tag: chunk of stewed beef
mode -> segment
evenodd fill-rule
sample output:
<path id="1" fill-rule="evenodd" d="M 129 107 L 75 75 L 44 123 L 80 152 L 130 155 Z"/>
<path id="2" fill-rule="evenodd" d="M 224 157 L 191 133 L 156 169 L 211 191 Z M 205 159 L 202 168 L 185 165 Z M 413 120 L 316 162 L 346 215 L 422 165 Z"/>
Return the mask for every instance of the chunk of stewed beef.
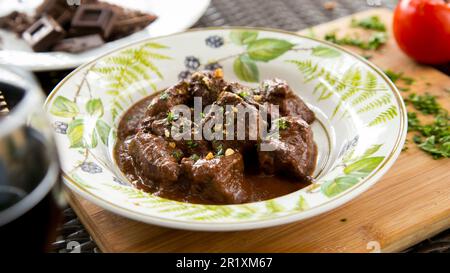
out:
<path id="1" fill-rule="evenodd" d="M 237 152 L 227 156 L 215 157 L 211 159 L 205 158 L 198 159 L 188 158 L 184 158 L 181 163 L 184 177 L 190 181 L 190 189 L 192 193 L 208 201 L 225 204 L 234 204 L 243 203 L 249 200 L 250 196 L 250 192 L 249 185 L 244 182 L 244 165 L 242 155 Z"/>
<path id="2" fill-rule="evenodd" d="M 316 157 L 317 153 L 316 146 L 313 140 L 313 133 L 308 123 L 299 117 L 283 117 L 274 121 L 272 126 L 278 126 L 278 133 L 268 136 L 265 140 L 261 142 L 260 149 L 258 153 L 260 167 L 266 174 L 275 174 L 288 175 L 303 179 L 309 179 L 313 172 L 315 167 Z"/>
<path id="3" fill-rule="evenodd" d="M 138 171 L 145 177 L 156 183 L 161 184 L 159 185 L 170 184 L 178 180 L 181 170 L 179 163 L 184 155 L 181 150 L 170 146 L 168 142 L 163 139 L 162 137 L 140 131 L 135 136 L 130 142 L 128 147 L 129 153 L 134 160 L 135 168 Z"/>
<path id="4" fill-rule="evenodd" d="M 216 134 L 211 142 L 215 152 L 224 151 L 229 148 L 245 153 L 254 148 L 258 141 L 260 140 L 261 132 L 265 125 L 265 120 L 257 108 L 253 105 L 245 101 L 242 97 L 235 93 L 223 91 L 212 106 L 209 112 L 207 112 L 202 125 L 204 132 L 210 130 Z M 222 122 L 216 120 L 217 115 L 222 116 Z M 221 139 L 216 138 L 221 137 Z"/>
<path id="5" fill-rule="evenodd" d="M 190 103 L 192 97 L 188 89 L 189 87 L 189 83 L 185 81 L 182 81 L 177 84 L 166 89 L 160 95 L 155 97 L 150 103 L 145 114 L 145 118 L 150 118 L 157 119 L 164 118 L 172 107 L 179 105 L 186 105 Z"/>
<path id="6" fill-rule="evenodd" d="M 202 97 L 202 105 L 210 105 L 215 101 L 226 85 L 226 83 L 223 78 L 223 74 L 221 69 L 218 69 L 214 71 L 203 71 L 195 72 L 192 76 L 190 81 L 189 90 L 190 94 L 194 97 Z"/>
<path id="7" fill-rule="evenodd" d="M 284 80 L 276 79 L 272 80 L 267 80 L 263 82 L 260 89 L 260 93 L 262 97 L 262 102 L 266 103 L 269 109 L 273 105 L 278 105 L 279 109 L 280 116 L 298 116 L 305 120 L 309 125 L 315 120 L 315 116 L 313 111 L 309 108 L 301 98 L 294 93 L 294 92 Z"/>
<path id="8" fill-rule="evenodd" d="M 190 156 L 194 154 L 201 156 L 205 155 L 212 150 L 210 143 L 202 138 L 195 138 L 194 133 L 195 128 L 199 128 L 191 120 L 183 117 L 171 118 L 164 118 L 147 122 L 145 128 L 143 126 L 141 129 L 161 137 L 167 141 L 171 147 L 175 147 L 181 150 L 185 156 Z M 184 128 L 182 124 L 184 124 Z"/>

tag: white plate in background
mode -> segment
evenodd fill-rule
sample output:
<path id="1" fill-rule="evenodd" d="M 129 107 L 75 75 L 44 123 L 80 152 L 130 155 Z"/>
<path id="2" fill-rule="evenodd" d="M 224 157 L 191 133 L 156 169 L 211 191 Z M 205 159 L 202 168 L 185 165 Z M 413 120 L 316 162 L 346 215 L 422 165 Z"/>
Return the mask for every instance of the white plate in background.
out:
<path id="1" fill-rule="evenodd" d="M 61 52 L 47 52 L 41 53 L 33 52 L 28 45 L 14 34 L 0 29 L 0 64 L 9 65 L 14 65 L 26 69 L 34 71 L 40 71 L 57 70 L 74 68 L 103 54 L 138 40 L 170 34 L 182 31 L 190 27 L 203 15 L 211 0 L 197 0 L 193 1 L 179 0 L 129 0 L 125 1 L 115 0 L 108 0 L 108 2 L 130 8 L 152 13 L 158 16 L 157 20 L 144 29 L 131 35 L 115 41 L 109 42 L 100 47 L 80 53 L 76 54 Z M 4 16 L 15 10 L 32 13 L 44 0 L 0 0 L 0 16 Z"/>

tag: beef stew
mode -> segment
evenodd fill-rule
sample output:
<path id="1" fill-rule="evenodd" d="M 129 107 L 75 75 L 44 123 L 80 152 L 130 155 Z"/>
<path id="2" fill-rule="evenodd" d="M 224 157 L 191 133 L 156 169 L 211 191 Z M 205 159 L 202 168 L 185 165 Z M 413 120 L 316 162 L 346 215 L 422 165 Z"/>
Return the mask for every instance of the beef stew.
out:
<path id="1" fill-rule="evenodd" d="M 298 190 L 310 184 L 316 163 L 317 151 L 310 125 L 315 119 L 314 114 L 283 80 L 276 79 L 263 82 L 259 88 L 250 88 L 237 83 L 231 83 L 224 81 L 222 70 L 195 72 L 191 78 L 141 100 L 131 107 L 121 119 L 118 130 L 118 138 L 114 151 L 115 160 L 123 173 L 136 187 L 164 198 L 193 203 L 208 204 L 237 204 L 260 201 L 275 198 Z M 177 105 L 187 106 L 187 116 L 174 114 Z M 189 129 L 177 135 L 181 128 L 176 124 L 189 125 Z M 217 113 L 223 113 L 225 117 L 220 124 L 211 123 L 221 116 Z M 196 99 L 200 99 L 200 114 L 196 109 Z M 216 138 L 207 138 L 206 127 Z M 279 109 L 279 115 L 274 110 L 276 105 Z M 261 147 L 270 147 L 266 151 Z"/>

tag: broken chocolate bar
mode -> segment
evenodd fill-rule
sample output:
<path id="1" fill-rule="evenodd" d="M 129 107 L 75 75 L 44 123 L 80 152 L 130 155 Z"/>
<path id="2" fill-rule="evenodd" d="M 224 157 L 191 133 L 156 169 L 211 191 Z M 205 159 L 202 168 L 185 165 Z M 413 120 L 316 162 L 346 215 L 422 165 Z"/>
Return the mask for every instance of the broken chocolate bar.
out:
<path id="1" fill-rule="evenodd" d="M 33 24 L 22 34 L 22 38 L 31 46 L 33 50 L 39 52 L 46 51 L 56 43 L 64 37 L 65 33 L 64 29 L 52 18 L 48 16 L 44 16 Z"/>
<path id="2" fill-rule="evenodd" d="M 71 25 L 73 31 L 78 34 L 100 34 L 105 39 L 107 39 L 111 33 L 113 29 L 116 17 L 116 16 L 112 9 L 104 6 L 93 4 L 95 5 L 81 5 L 77 10 L 72 20 Z"/>
<path id="3" fill-rule="evenodd" d="M 104 44 L 104 41 L 99 34 L 94 34 L 92 35 L 82 36 L 80 37 L 70 38 L 62 40 L 55 44 L 55 46 L 51 49 L 54 51 L 61 51 L 73 53 L 77 53 L 90 49 L 100 46 Z"/>

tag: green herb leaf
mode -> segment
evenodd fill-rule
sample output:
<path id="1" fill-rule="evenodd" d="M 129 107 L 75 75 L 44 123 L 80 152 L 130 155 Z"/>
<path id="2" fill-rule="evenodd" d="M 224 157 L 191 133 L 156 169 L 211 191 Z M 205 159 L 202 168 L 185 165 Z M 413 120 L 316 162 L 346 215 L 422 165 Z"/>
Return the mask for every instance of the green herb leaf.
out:
<path id="1" fill-rule="evenodd" d="M 352 19 L 351 24 L 352 27 L 360 27 L 366 29 L 382 31 L 386 31 L 386 27 L 384 23 L 382 22 L 378 16 L 369 16 L 371 17 L 364 18 L 360 20 Z"/>
<path id="2" fill-rule="evenodd" d="M 344 168 L 344 173 L 348 175 L 363 176 L 367 175 L 368 174 L 377 168 L 379 164 L 383 161 L 384 157 L 367 157 L 369 158 L 364 158 L 355 162 Z"/>
<path id="3" fill-rule="evenodd" d="M 224 150 L 222 145 L 218 145 L 220 146 L 217 146 L 216 151 L 216 156 L 223 156 L 224 154 Z"/>
<path id="4" fill-rule="evenodd" d="M 354 38 L 349 36 L 346 36 L 342 38 L 337 38 L 335 33 L 332 32 L 325 35 L 324 39 L 327 41 L 340 45 L 346 45 L 355 46 L 365 50 L 376 50 L 387 42 L 387 34 L 384 32 L 376 32 L 371 35 L 367 41 L 364 41 L 358 38 Z"/>
<path id="5" fill-rule="evenodd" d="M 170 123 L 177 120 L 178 118 L 179 117 L 172 112 L 170 110 L 167 114 L 167 122 Z"/>
<path id="6" fill-rule="evenodd" d="M 249 96 L 248 92 L 244 91 L 239 92 L 238 94 L 240 97 L 245 99 L 246 98 Z"/>
<path id="7" fill-rule="evenodd" d="M 193 154 L 193 156 L 192 154 L 190 158 L 194 161 L 196 161 L 200 159 L 200 158 L 197 154 Z"/>
<path id="8" fill-rule="evenodd" d="M 442 108 L 437 102 L 435 97 L 427 93 L 424 95 L 410 94 L 406 100 L 404 100 L 408 103 L 412 103 L 413 106 L 418 110 L 424 114 L 428 114 L 435 115 L 439 114 Z"/>
<path id="9" fill-rule="evenodd" d="M 107 123 L 102 120 L 98 119 L 96 123 L 96 131 L 98 134 L 103 144 L 107 145 L 108 143 L 108 139 L 111 128 Z"/>
<path id="10" fill-rule="evenodd" d="M 183 153 L 181 150 L 175 150 L 172 152 L 172 156 L 178 161 L 182 158 L 184 154 Z"/>
<path id="11" fill-rule="evenodd" d="M 340 52 L 332 48 L 324 46 L 317 46 L 312 49 L 312 55 L 319 57 L 328 58 L 332 58 L 340 56 L 341 54 Z"/>
<path id="12" fill-rule="evenodd" d="M 249 43 L 247 48 L 250 59 L 257 61 L 267 62 L 276 58 L 280 56 L 292 48 L 295 45 L 285 40 L 269 38 L 264 38 L 253 41 Z"/>
<path id="13" fill-rule="evenodd" d="M 162 100 L 167 100 L 169 96 L 167 92 L 163 92 L 160 96 L 159 98 Z"/>
<path id="14" fill-rule="evenodd" d="M 257 39 L 258 33 L 259 32 L 253 31 L 243 31 L 235 30 L 230 32 L 230 38 L 232 42 L 238 45 L 244 45 L 249 43 Z"/>
<path id="15" fill-rule="evenodd" d="M 192 148 L 190 149 L 197 147 L 198 145 L 198 143 L 193 141 L 194 140 L 187 140 L 186 145 L 187 143 L 188 148 Z"/>
<path id="16" fill-rule="evenodd" d="M 259 71 L 255 63 L 246 55 L 241 55 L 241 56 L 235 59 L 233 66 L 234 72 L 239 79 L 248 82 L 258 82 L 259 80 Z"/>
<path id="17" fill-rule="evenodd" d="M 290 125 L 288 121 L 287 120 L 283 118 L 279 118 L 276 122 L 277 122 L 277 125 L 278 129 L 283 130 L 288 129 Z"/>
<path id="18" fill-rule="evenodd" d="M 321 185 L 321 192 L 327 196 L 332 197 L 341 193 L 358 183 L 359 179 L 355 177 L 350 176 L 347 176 L 343 177 L 339 177 L 333 180 L 328 181 Z"/>
<path id="19" fill-rule="evenodd" d="M 363 49 L 365 49 L 376 50 L 387 42 L 387 37 L 388 39 L 387 33 L 383 32 L 377 32 L 373 34 L 372 34 L 367 43 L 368 44 L 364 44 Z"/>
<path id="20" fill-rule="evenodd" d="M 104 110 L 102 102 L 100 99 L 90 99 L 86 104 L 86 111 L 87 111 L 89 115 L 99 117 L 103 116 L 104 112 Z"/>
<path id="21" fill-rule="evenodd" d="M 386 75 L 390 78 L 392 82 L 396 83 L 397 81 L 402 80 L 405 84 L 410 85 L 412 85 L 413 84 L 415 80 L 414 79 L 410 77 L 404 76 L 403 72 L 395 72 L 389 69 L 384 71 Z"/>
<path id="22" fill-rule="evenodd" d="M 67 135 L 69 139 L 70 143 L 70 148 L 85 148 L 86 146 L 84 139 L 84 120 L 82 119 L 74 119 L 68 126 Z"/>
<path id="23" fill-rule="evenodd" d="M 60 96 L 56 97 L 51 108 L 50 109 L 50 113 L 56 116 L 62 117 L 69 118 L 75 117 L 79 112 L 79 110 L 76 104 L 72 101 L 63 96 Z"/>

